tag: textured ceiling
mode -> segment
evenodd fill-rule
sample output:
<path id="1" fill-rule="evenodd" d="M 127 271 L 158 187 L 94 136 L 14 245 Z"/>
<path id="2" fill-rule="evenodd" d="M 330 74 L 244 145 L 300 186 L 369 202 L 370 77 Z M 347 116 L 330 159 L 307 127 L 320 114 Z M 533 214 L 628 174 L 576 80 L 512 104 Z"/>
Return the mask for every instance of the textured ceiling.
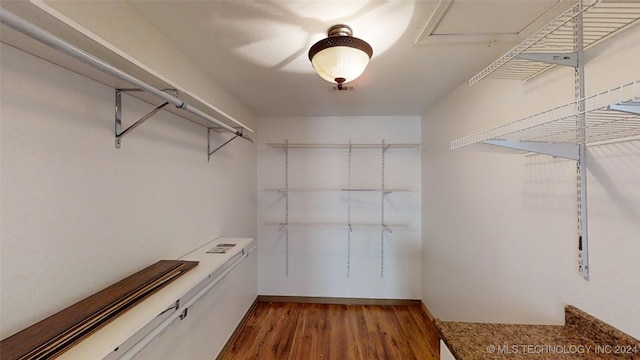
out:
<path id="1" fill-rule="evenodd" d="M 239 98 L 258 116 L 349 116 L 372 115 L 422 115 L 431 104 L 482 69 L 515 44 L 510 42 L 492 40 L 494 35 L 519 34 L 521 38 L 542 25 L 534 21 L 543 15 L 548 16 L 567 8 L 570 4 L 556 0 L 504 0 L 494 1 L 472 0 L 441 0 L 448 10 L 435 26 L 432 34 L 445 35 L 446 42 L 415 44 L 439 3 L 435 1 L 130 1 L 129 5 L 145 18 L 188 56 L 207 71 L 224 87 Z M 332 85 L 315 74 L 307 57 L 309 46 L 326 36 L 328 27 L 343 22 L 353 28 L 354 35 L 372 44 L 374 55 L 365 73 L 349 85 L 355 88 L 351 91 L 333 91 Z M 481 39 L 469 40 L 469 35 L 482 35 Z"/>

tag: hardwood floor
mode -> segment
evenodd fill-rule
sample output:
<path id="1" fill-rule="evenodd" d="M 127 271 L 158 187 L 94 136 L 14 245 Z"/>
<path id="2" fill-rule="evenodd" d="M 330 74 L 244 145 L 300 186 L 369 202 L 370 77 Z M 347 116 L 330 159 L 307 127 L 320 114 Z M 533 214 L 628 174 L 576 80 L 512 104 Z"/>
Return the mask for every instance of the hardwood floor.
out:
<path id="1" fill-rule="evenodd" d="M 437 331 L 420 306 L 310 304 L 296 303 L 259 302 L 254 309 L 226 354 L 219 358 L 224 360 L 271 359 L 309 360 L 313 359 L 348 360 L 394 359 L 407 360 L 411 359 L 430 360 L 439 360 L 439 339 Z"/>

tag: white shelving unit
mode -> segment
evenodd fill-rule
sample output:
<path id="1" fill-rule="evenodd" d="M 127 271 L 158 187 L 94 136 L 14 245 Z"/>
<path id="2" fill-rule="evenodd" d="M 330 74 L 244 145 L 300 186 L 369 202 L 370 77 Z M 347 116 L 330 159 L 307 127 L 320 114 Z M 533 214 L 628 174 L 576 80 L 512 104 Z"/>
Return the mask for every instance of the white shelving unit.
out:
<path id="1" fill-rule="evenodd" d="M 358 230 L 365 230 L 370 231 L 375 230 L 380 232 L 380 276 L 384 277 L 384 239 L 385 233 L 391 233 L 397 229 L 409 229 L 409 224 L 390 224 L 385 221 L 385 196 L 395 192 L 410 192 L 415 190 L 407 189 L 389 188 L 385 187 L 385 153 L 390 149 L 419 149 L 422 144 L 390 144 L 383 141 L 377 144 L 355 144 L 349 143 L 343 144 L 293 143 L 286 141 L 282 143 L 266 143 L 270 147 L 276 149 L 283 149 L 285 160 L 284 188 L 270 189 L 264 189 L 268 191 L 277 191 L 284 196 L 285 208 L 285 218 L 280 222 L 273 222 L 265 223 L 266 226 L 277 226 L 279 230 L 284 232 L 285 246 L 285 271 L 287 276 L 289 271 L 289 228 L 328 228 L 345 230 L 347 235 L 347 278 L 350 274 L 351 246 L 351 232 Z M 289 152 L 294 149 L 343 149 L 347 151 L 348 177 L 346 187 L 336 188 L 289 188 Z M 347 217 L 343 223 L 296 222 L 289 222 L 289 195 L 296 192 L 345 192 L 347 196 Z M 358 149 L 380 149 L 381 170 L 380 179 L 380 187 L 370 188 L 353 188 L 351 183 L 352 165 L 352 151 Z M 351 215 L 352 207 L 351 198 L 353 192 L 370 193 L 380 193 L 380 217 L 379 222 L 369 223 L 351 222 Z"/>
<path id="2" fill-rule="evenodd" d="M 620 0 L 582 0 L 576 4 L 469 80 L 469 86 L 485 78 L 528 80 L 556 65 L 566 66 L 574 69 L 575 79 L 575 101 L 562 106 L 503 125 L 452 141 L 451 149 L 513 153 L 537 153 L 576 160 L 577 205 L 579 270 L 585 281 L 589 278 L 586 169 L 586 146 L 599 142 L 624 139 L 640 135 L 640 80 L 589 97 L 585 96 L 584 51 L 640 20 L 640 2 Z"/>

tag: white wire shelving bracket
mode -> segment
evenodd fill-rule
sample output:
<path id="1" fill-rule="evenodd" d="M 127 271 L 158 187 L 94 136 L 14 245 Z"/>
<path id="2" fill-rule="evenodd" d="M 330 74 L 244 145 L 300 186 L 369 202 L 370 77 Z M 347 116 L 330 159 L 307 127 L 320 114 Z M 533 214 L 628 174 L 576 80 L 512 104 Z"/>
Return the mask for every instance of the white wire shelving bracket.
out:
<path id="1" fill-rule="evenodd" d="M 0 22 L 5 25 L 46 45 L 113 77 L 132 85 L 134 89 L 116 89 L 115 122 L 115 148 L 121 148 L 121 138 L 150 118 L 160 110 L 170 104 L 205 121 L 207 129 L 223 129 L 254 143 L 254 138 L 244 132 L 245 129 L 250 131 L 250 129 L 243 127 L 239 130 L 186 103 L 178 98 L 175 89 L 171 95 L 164 90 L 156 88 L 143 81 L 80 49 L 60 38 L 3 8 L 0 12 Z M 122 130 L 121 112 L 122 108 L 121 95 L 122 91 L 143 91 L 153 95 L 165 101 L 125 130 Z M 226 114 L 225 119 L 235 124 L 241 124 L 236 120 Z M 209 157 L 213 153 L 209 152 Z"/>
<path id="2" fill-rule="evenodd" d="M 640 18 L 640 2 L 624 0 L 591 0 L 579 2 L 481 71 L 469 80 L 469 86 L 485 78 L 528 80 L 536 76 L 555 65 L 577 66 L 578 56 L 575 45 L 574 32 L 574 23 L 579 16 L 583 20 L 582 32 L 583 50 L 587 50 L 601 41 L 634 23 Z"/>
<path id="3" fill-rule="evenodd" d="M 640 2 L 624 0 L 580 0 L 572 7 L 491 64 L 469 80 L 470 86 L 485 78 L 528 80 L 556 65 L 574 68 L 574 92 L 576 100 L 563 106 L 530 116 L 514 122 L 487 130 L 451 142 L 451 149 L 513 153 L 536 153 L 576 160 L 578 252 L 578 270 L 585 280 L 589 280 L 589 259 L 588 255 L 586 146 L 593 143 L 630 138 L 640 135 L 639 106 L 640 102 L 638 81 L 589 97 L 585 95 L 584 51 L 640 20 Z"/>

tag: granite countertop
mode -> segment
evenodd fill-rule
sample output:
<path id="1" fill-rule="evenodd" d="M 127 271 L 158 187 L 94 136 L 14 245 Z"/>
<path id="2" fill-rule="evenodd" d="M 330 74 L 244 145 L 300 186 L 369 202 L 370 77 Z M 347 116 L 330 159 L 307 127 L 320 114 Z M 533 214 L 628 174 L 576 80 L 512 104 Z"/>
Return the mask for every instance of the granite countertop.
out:
<path id="1" fill-rule="evenodd" d="M 436 320 L 436 325 L 441 333 L 444 342 L 458 360 L 525 359 L 535 360 L 540 359 L 609 359 L 616 360 L 631 359 L 640 360 L 640 341 L 588 314 L 572 306 L 566 306 L 565 311 L 565 325 L 530 325 L 448 322 Z"/>

